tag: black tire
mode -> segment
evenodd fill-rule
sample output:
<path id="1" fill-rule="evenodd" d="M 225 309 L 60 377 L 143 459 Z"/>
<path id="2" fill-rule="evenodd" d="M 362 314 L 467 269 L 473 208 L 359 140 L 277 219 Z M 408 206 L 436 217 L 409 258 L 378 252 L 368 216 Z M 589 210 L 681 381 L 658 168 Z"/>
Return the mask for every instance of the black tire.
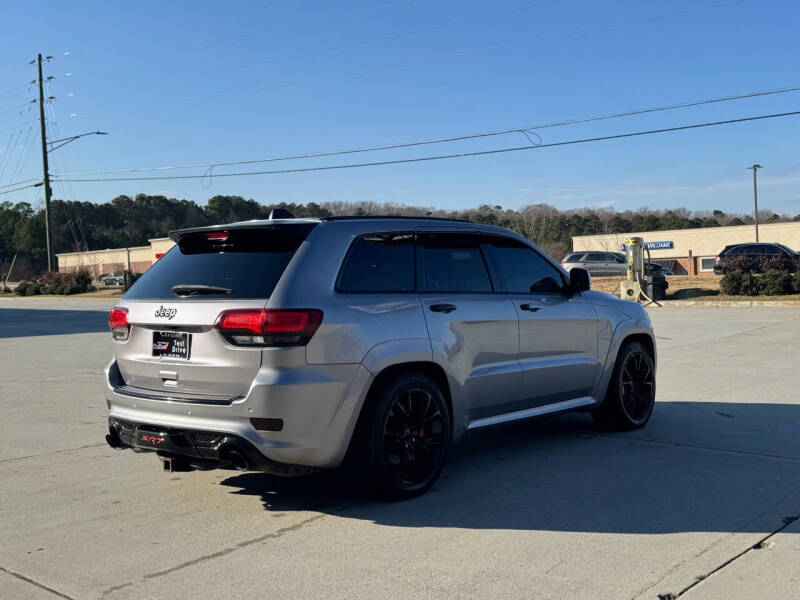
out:
<path id="1" fill-rule="evenodd" d="M 369 399 L 357 433 L 354 461 L 357 472 L 372 493 L 385 499 L 402 500 L 423 494 L 435 483 L 444 465 L 451 437 L 449 409 L 441 390 L 435 381 L 421 373 L 407 373 L 398 376 L 375 391 Z"/>
<path id="2" fill-rule="evenodd" d="M 647 347 L 638 342 L 629 342 L 622 347 L 618 355 L 604 402 L 592 415 L 599 425 L 617 430 L 631 430 L 643 427 L 651 417 L 654 408 L 656 391 L 655 368 L 652 355 Z"/>

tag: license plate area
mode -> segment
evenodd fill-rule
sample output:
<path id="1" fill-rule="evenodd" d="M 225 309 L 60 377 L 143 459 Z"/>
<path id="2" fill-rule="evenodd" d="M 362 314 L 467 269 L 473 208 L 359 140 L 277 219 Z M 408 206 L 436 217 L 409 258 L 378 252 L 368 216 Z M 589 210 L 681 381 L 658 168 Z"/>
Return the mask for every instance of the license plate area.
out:
<path id="1" fill-rule="evenodd" d="M 152 339 L 152 356 L 155 357 L 189 359 L 190 355 L 192 334 L 185 332 L 163 331 L 154 331 Z"/>
<path id="2" fill-rule="evenodd" d="M 171 448 L 172 445 L 166 433 L 146 430 L 137 430 L 136 435 L 136 446 L 144 448 L 159 449 L 166 449 Z"/>

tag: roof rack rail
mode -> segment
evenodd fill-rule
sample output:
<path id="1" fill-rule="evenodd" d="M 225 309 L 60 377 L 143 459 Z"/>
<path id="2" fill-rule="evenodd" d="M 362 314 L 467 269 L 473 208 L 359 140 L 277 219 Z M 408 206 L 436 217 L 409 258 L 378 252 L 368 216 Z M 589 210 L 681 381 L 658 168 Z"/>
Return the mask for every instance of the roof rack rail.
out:
<path id="1" fill-rule="evenodd" d="M 467 219 L 460 219 L 443 217 L 421 216 L 399 215 L 355 215 L 349 216 L 343 215 L 341 216 L 330 216 L 321 218 L 322 221 L 360 220 L 369 220 L 378 219 L 382 220 L 403 219 L 424 220 L 441 221 L 465 223 L 472 223 L 474 222 Z"/>

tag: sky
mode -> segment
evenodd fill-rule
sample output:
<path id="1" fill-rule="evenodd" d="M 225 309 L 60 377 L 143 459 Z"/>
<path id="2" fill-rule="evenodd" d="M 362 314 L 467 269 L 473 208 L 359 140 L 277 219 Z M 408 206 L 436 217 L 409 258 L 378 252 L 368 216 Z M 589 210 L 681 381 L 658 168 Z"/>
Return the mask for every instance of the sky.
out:
<path id="1" fill-rule="evenodd" d="M 520 133 L 408 148 L 319 158 L 213 167 L 208 178 L 147 181 L 66 182 L 71 179 L 209 174 L 207 166 L 110 174 L 67 174 L 241 161 L 324 152 L 529 127 L 546 143 L 800 110 L 800 91 L 539 130 L 534 125 L 800 85 L 797 52 L 800 4 L 794 0 L 571 1 L 567 0 L 281 0 L 257 2 L 72 2 L 4 3 L 0 56 L 0 162 L 0 187 L 41 176 L 41 155 L 35 98 L 35 65 L 25 64 L 39 52 L 53 57 L 43 65 L 48 83 L 49 140 L 99 130 L 110 135 L 85 137 L 50 153 L 55 198 L 105 203 L 120 194 L 160 194 L 204 203 L 213 195 L 239 195 L 262 202 L 374 201 L 459 209 L 487 204 L 513 208 L 545 202 L 562 209 L 592 207 L 752 211 L 752 163 L 759 162 L 759 207 L 790 215 L 800 214 L 800 116 L 591 143 L 444 160 L 299 173 L 220 178 L 225 173 L 343 165 L 526 146 L 532 144 Z M 0 195 L 0 201 L 42 203 L 41 186 Z"/>

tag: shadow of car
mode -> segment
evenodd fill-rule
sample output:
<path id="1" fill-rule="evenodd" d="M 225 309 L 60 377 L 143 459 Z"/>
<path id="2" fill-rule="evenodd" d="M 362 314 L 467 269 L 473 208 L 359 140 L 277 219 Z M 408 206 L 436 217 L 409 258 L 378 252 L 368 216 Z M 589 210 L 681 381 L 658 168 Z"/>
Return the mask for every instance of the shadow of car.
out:
<path id="1" fill-rule="evenodd" d="M 473 433 L 454 453 L 441 479 L 428 495 L 398 503 L 377 503 L 361 499 L 339 472 L 327 472 L 301 479 L 285 479 L 253 473 L 239 474 L 221 481 L 237 494 L 259 496 L 266 511 L 315 510 L 396 527 L 428 527 L 626 533 L 730 532 L 761 531 L 762 525 L 751 518 L 764 511 L 764 490 L 770 490 L 770 498 L 798 499 L 800 450 L 795 438 L 800 421 L 800 406 L 792 404 L 690 402 L 658 402 L 655 417 L 645 429 L 625 434 L 610 434 L 594 427 L 588 415 L 575 414 L 510 424 Z M 770 436 L 756 434 L 767 427 L 773 432 Z"/>

